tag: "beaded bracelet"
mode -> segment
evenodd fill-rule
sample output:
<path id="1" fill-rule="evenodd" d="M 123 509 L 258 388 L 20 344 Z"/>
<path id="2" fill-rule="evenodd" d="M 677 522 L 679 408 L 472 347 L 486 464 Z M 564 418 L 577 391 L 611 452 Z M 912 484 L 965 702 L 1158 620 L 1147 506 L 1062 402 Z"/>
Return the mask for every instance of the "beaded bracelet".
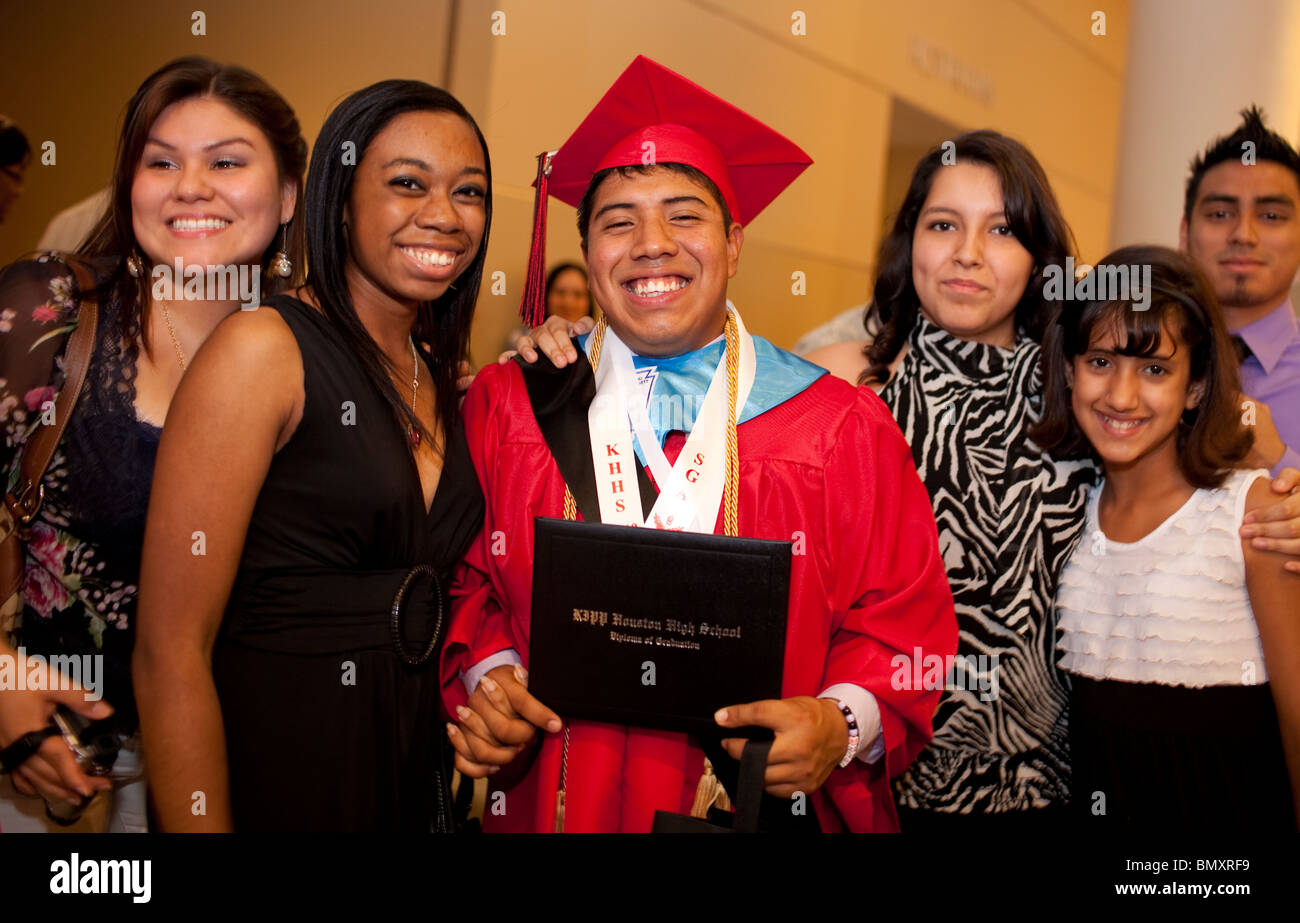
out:
<path id="1" fill-rule="evenodd" d="M 840 769 L 848 766 L 854 759 L 861 743 L 861 739 L 856 716 L 850 707 L 842 699 L 833 699 L 847 722 L 849 737 L 845 755 L 838 765 Z"/>

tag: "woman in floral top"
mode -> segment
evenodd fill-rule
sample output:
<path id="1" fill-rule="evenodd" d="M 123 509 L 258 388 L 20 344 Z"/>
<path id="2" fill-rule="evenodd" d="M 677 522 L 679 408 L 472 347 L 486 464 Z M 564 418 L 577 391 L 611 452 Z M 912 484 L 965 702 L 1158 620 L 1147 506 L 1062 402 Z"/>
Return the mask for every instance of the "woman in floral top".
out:
<path id="1" fill-rule="evenodd" d="M 79 254 L 94 271 L 99 291 L 100 321 L 87 380 L 43 481 L 44 500 L 26 543 L 22 612 L 0 625 L 0 655 L 14 655 L 10 640 L 31 655 L 83 655 L 82 686 L 97 687 L 114 711 L 124 746 L 114 770 L 138 764 L 135 711 L 129 670 L 143 529 L 159 434 L 187 363 L 213 328 L 248 297 L 208 275 L 169 284 L 175 265 L 232 268 L 245 279 L 258 280 L 264 296 L 298 282 L 292 276 L 301 266 L 301 230 L 293 219 L 308 150 L 291 107 L 263 79 L 248 71 L 199 58 L 182 58 L 148 77 L 129 103 L 114 170 L 111 204 Z M 72 270 L 54 254 L 45 254 L 0 272 L 0 424 L 4 432 L 3 462 L 9 490 L 17 481 L 20 452 L 62 384 L 67 335 L 77 324 L 78 293 Z M 62 740 L 52 737 L 8 778 L 0 776 L 0 830 L 47 830 L 42 801 L 20 796 L 38 794 L 75 803 L 107 782 L 83 775 Z M 0 690 L 0 748 L 47 723 L 57 701 L 96 718 L 109 710 L 101 703 L 86 703 L 80 693 Z M 113 803 L 111 829 L 144 829 L 143 783 L 120 789 Z"/>

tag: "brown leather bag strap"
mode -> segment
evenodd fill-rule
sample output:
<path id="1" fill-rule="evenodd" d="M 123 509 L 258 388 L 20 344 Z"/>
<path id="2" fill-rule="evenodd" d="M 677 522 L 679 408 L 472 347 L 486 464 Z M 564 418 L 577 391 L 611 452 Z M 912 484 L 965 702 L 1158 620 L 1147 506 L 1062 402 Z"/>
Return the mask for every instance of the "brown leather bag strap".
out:
<path id="1" fill-rule="evenodd" d="M 6 496 L 6 502 L 13 514 L 25 525 L 31 522 L 39 510 L 41 501 L 41 483 L 81 392 L 94 350 L 98 316 L 98 291 L 94 276 L 83 261 L 65 254 L 59 258 L 72 270 L 76 280 L 78 307 L 76 327 L 69 336 L 64 361 L 65 381 L 55 400 L 53 425 L 40 425 L 24 446 L 20 466 L 20 477 L 15 493 Z"/>

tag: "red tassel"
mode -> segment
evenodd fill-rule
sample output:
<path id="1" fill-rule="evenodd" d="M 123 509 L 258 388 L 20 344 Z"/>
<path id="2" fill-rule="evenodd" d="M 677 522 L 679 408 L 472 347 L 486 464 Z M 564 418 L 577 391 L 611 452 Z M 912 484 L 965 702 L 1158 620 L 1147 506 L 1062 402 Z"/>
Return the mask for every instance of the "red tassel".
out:
<path id="1" fill-rule="evenodd" d="M 520 308 L 520 315 L 524 323 L 532 329 L 540 325 L 545 321 L 545 295 L 544 291 L 546 230 L 548 198 L 548 178 L 551 171 L 551 161 L 556 152 L 552 151 L 538 155 L 538 171 L 535 183 L 536 191 L 531 246 L 524 291 Z"/>

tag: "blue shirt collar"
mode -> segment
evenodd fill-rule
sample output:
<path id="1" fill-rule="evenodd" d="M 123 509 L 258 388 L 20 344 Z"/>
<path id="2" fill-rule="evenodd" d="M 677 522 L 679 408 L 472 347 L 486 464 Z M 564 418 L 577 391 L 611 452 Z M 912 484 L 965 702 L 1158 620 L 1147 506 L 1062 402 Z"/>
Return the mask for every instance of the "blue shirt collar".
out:
<path id="1" fill-rule="evenodd" d="M 1271 374 L 1281 359 L 1288 346 L 1300 336 L 1300 326 L 1294 313 L 1291 301 L 1287 299 L 1276 310 L 1232 332 L 1244 341 L 1267 374 Z"/>
<path id="2" fill-rule="evenodd" d="M 689 433 L 694 425 L 696 415 L 724 351 L 724 338 L 720 336 L 699 349 L 675 357 L 651 358 L 633 354 L 634 365 L 638 372 L 652 377 L 651 396 L 656 399 L 650 413 L 651 426 L 661 443 L 669 431 L 678 430 Z M 738 415 L 738 424 L 743 424 L 800 393 L 827 372 L 823 368 L 776 347 L 762 337 L 754 336 L 756 375 L 748 399 Z M 578 338 L 585 349 L 588 334 Z"/>

